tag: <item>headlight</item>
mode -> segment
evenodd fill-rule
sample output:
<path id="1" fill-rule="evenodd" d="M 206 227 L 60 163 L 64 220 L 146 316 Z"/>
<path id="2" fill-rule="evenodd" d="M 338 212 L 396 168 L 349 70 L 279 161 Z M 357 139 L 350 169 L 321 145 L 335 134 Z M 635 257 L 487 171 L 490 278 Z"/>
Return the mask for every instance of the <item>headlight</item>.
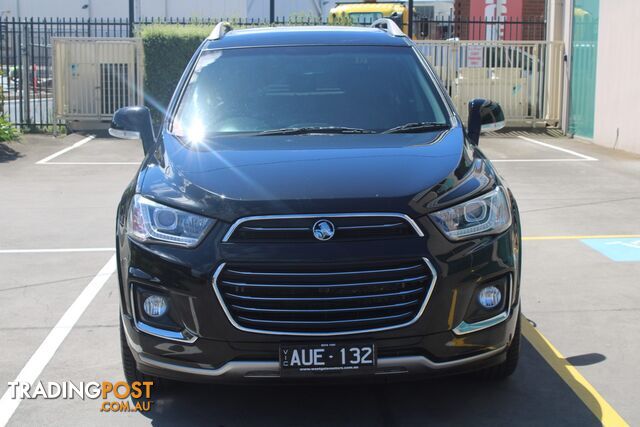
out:
<path id="1" fill-rule="evenodd" d="M 464 238 L 480 234 L 496 234 L 504 231 L 510 226 L 512 221 L 510 205 L 503 188 L 499 186 L 492 191 L 481 196 L 452 207 L 430 214 L 431 217 L 443 233 L 451 240 L 460 240 Z"/>
<path id="2" fill-rule="evenodd" d="M 140 241 L 158 241 L 186 247 L 195 247 L 206 233 L 215 222 L 215 220 L 162 205 L 139 195 L 135 195 L 130 208 L 127 231 L 128 235 Z"/>

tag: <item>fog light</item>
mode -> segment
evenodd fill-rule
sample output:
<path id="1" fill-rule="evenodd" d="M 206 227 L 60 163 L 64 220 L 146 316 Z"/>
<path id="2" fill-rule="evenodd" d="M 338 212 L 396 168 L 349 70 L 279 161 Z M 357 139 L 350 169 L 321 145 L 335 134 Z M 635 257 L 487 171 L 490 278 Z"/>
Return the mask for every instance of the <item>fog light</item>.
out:
<path id="1" fill-rule="evenodd" d="M 478 301 L 481 306 L 486 309 L 490 309 L 494 308 L 500 304 L 502 296 L 500 291 L 497 287 L 493 286 L 489 286 L 484 288 L 479 292 L 478 297 Z"/>
<path id="2" fill-rule="evenodd" d="M 166 298 L 162 296 L 156 295 L 151 295 L 144 300 L 143 308 L 146 314 L 151 317 L 156 318 L 163 316 L 167 312 L 168 304 Z"/>

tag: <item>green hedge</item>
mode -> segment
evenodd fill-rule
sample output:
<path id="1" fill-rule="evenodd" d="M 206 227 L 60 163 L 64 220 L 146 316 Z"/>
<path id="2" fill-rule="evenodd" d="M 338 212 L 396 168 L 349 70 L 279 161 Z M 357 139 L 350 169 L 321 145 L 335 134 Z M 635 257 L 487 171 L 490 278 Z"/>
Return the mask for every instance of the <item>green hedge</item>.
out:
<path id="1" fill-rule="evenodd" d="M 9 141 L 17 139 L 19 137 L 20 133 L 8 118 L 4 114 L 0 114 L 0 141 Z"/>
<path id="2" fill-rule="evenodd" d="M 145 73 L 144 82 L 145 104 L 151 109 L 154 121 L 157 124 L 161 122 L 165 110 L 188 62 L 201 42 L 208 36 L 212 29 L 211 25 L 185 25 L 156 24 L 143 27 L 140 32 L 140 36 L 143 40 Z"/>
<path id="3" fill-rule="evenodd" d="M 214 25 L 203 23 L 192 23 L 187 25 L 173 24 L 154 24 L 143 26 L 138 34 L 143 40 L 145 70 L 144 85 L 145 103 L 150 109 L 155 124 L 160 124 L 166 108 L 181 76 L 188 62 L 199 45 L 212 31 Z M 311 20 L 301 21 L 292 20 L 290 24 L 313 24 L 317 22 Z M 268 24 L 258 22 L 251 27 L 268 26 Z M 249 28 L 245 24 L 242 28 Z"/>

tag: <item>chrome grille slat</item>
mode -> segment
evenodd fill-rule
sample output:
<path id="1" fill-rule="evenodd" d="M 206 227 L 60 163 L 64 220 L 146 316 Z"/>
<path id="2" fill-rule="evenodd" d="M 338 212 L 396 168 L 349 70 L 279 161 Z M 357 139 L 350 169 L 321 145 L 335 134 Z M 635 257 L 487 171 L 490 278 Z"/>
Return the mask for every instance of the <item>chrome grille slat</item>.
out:
<path id="1" fill-rule="evenodd" d="M 403 279 L 383 281 L 361 282 L 357 283 L 331 284 L 262 284 L 244 283 L 225 281 L 227 280 L 220 281 L 223 285 L 240 287 L 273 288 L 289 288 L 302 289 L 325 288 L 351 287 L 381 285 L 400 283 L 409 283 L 423 280 L 427 278 L 426 274 L 420 276 Z"/>
<path id="2" fill-rule="evenodd" d="M 227 269 L 226 272 L 241 275 L 250 275 L 273 276 L 306 276 L 347 275 L 370 274 L 374 274 L 396 272 L 411 270 L 423 267 L 423 265 L 418 264 L 407 267 L 388 269 L 365 270 L 355 271 L 331 272 L 311 272 L 307 273 L 299 272 L 250 272 L 240 271 L 231 269 Z"/>
<path id="3" fill-rule="evenodd" d="M 240 229 L 242 230 L 259 231 L 309 231 L 312 230 L 308 227 L 252 227 L 244 226 Z"/>
<path id="4" fill-rule="evenodd" d="M 421 264 L 415 260 L 379 261 L 363 264 L 293 264 L 275 263 L 266 268 L 258 264 L 219 265 L 214 276 L 214 290 L 228 318 L 236 328 L 249 332 L 285 335 L 342 335 L 398 328 L 415 322 L 423 312 L 432 293 L 436 279 L 436 272 L 429 260 L 423 257 Z"/>
<path id="5" fill-rule="evenodd" d="M 351 296 L 333 297 L 258 297 L 238 295 L 227 292 L 223 293 L 227 296 L 238 299 L 262 301 L 335 301 L 348 300 L 367 299 L 382 298 L 398 296 L 409 295 L 422 292 L 425 289 L 419 288 L 417 289 L 388 293 Z"/>
<path id="6" fill-rule="evenodd" d="M 261 308 L 255 308 L 236 305 L 232 305 L 233 309 L 252 312 L 281 313 L 338 313 L 347 312 L 370 311 L 386 309 L 401 308 L 421 303 L 416 299 L 402 303 L 379 306 L 353 307 L 349 308 L 327 309 L 283 309 Z"/>
<path id="7" fill-rule="evenodd" d="M 344 324 L 349 323 L 355 323 L 372 322 L 402 318 L 410 316 L 413 312 L 406 312 L 398 315 L 387 316 L 367 318 L 337 320 L 325 321 L 302 321 L 298 320 L 294 321 L 269 320 L 261 319 L 255 319 L 242 316 L 237 316 L 241 319 L 255 323 L 271 324 L 275 325 L 280 324 L 293 324 L 316 325 Z"/>
<path id="8" fill-rule="evenodd" d="M 372 225 L 352 226 L 347 226 L 337 227 L 338 230 L 343 230 L 362 229 L 370 229 L 383 228 L 387 228 L 398 227 L 404 225 L 401 223 L 395 223 L 391 224 Z"/>
<path id="9" fill-rule="evenodd" d="M 423 233 L 412 218 L 403 213 L 380 213 L 319 214 L 281 215 L 255 216 L 242 218 L 233 223 L 221 241 L 226 242 L 230 241 L 240 243 L 244 242 L 277 241 L 316 241 L 312 229 L 316 222 L 324 219 L 332 222 L 335 226 L 336 234 L 332 237 L 331 241 L 348 240 L 361 240 L 385 238 L 424 237 Z"/>

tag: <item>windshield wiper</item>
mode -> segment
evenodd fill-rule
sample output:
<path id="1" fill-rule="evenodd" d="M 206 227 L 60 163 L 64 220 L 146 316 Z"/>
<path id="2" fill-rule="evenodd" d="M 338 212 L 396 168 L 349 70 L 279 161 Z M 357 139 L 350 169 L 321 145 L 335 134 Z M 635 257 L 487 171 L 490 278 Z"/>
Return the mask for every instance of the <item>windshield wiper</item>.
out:
<path id="1" fill-rule="evenodd" d="M 412 122 L 397 126 L 382 132 L 383 134 L 394 133 L 415 133 L 428 131 L 448 129 L 450 127 L 447 123 L 429 122 Z"/>
<path id="2" fill-rule="evenodd" d="M 365 129 L 345 127 L 328 126 L 326 127 L 308 127 L 286 128 L 276 129 L 263 131 L 256 134 L 257 136 L 280 135 L 290 135 L 313 134 L 356 134 L 375 133 L 375 131 Z"/>

